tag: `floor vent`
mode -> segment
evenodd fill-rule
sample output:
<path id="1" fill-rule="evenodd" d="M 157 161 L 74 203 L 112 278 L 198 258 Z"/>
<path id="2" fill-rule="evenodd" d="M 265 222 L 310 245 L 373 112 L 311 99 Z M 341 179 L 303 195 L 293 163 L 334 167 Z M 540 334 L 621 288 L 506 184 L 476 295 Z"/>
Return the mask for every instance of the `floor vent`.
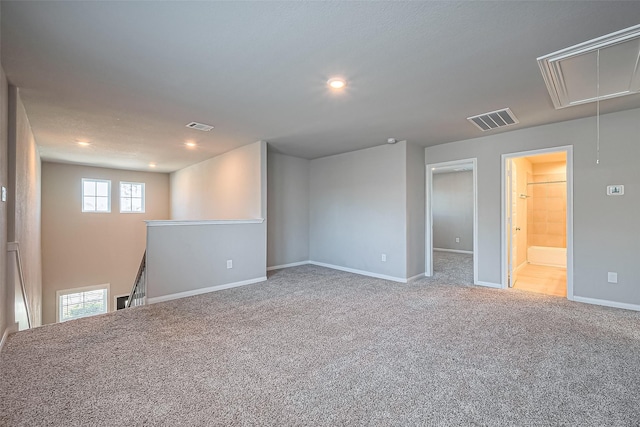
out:
<path id="1" fill-rule="evenodd" d="M 504 109 L 495 111 L 475 116 L 469 117 L 467 119 L 481 130 L 483 131 L 487 131 L 498 128 L 514 125 L 520 122 L 509 108 Z"/>
<path id="2" fill-rule="evenodd" d="M 212 126 L 196 122 L 192 122 L 188 124 L 187 123 L 186 127 L 197 130 L 204 131 L 209 131 L 213 129 L 214 127 Z"/>

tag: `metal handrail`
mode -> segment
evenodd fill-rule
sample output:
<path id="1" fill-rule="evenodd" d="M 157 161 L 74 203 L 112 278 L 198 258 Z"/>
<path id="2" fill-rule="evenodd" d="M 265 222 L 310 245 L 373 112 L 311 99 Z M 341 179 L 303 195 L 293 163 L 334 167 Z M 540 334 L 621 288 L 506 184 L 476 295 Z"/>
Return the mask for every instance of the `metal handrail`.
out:
<path id="1" fill-rule="evenodd" d="M 145 251 L 142 258 L 131 292 L 127 301 L 126 309 L 131 307 L 144 304 L 144 299 L 146 292 L 146 279 L 145 275 L 146 265 L 146 251 Z"/>
<path id="2" fill-rule="evenodd" d="M 26 290 L 23 270 L 18 242 L 8 242 L 7 247 L 7 252 L 16 252 L 16 259 L 18 274 L 20 281 L 21 290 L 27 316 L 27 320 L 28 328 L 30 329 L 32 324 L 32 320 Z"/>

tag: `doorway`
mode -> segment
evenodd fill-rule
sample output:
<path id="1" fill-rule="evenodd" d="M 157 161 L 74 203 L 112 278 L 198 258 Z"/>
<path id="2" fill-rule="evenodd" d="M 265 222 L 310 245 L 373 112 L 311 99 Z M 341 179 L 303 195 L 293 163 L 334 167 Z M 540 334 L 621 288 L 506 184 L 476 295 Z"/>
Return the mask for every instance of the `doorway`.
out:
<path id="1" fill-rule="evenodd" d="M 516 153 L 502 156 L 503 189 L 502 194 L 502 261 L 503 271 L 502 284 L 503 288 L 511 288 L 573 299 L 573 289 L 572 264 L 573 259 L 572 236 L 572 151 L 570 146 Z"/>
<path id="2" fill-rule="evenodd" d="M 437 273 L 461 283 L 478 284 L 477 205 L 477 160 L 474 158 L 426 165 L 426 225 L 425 276 L 432 277 Z"/>

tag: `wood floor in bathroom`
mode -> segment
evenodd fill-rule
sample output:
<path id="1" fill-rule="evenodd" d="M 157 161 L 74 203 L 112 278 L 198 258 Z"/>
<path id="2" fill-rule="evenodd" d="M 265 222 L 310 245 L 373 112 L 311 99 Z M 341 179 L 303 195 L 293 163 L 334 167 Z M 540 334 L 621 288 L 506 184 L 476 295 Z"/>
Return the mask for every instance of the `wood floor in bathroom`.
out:
<path id="1" fill-rule="evenodd" d="M 522 290 L 550 295 L 566 297 L 566 285 L 567 281 L 566 272 L 566 268 L 528 264 L 520 269 L 517 274 L 514 289 Z"/>

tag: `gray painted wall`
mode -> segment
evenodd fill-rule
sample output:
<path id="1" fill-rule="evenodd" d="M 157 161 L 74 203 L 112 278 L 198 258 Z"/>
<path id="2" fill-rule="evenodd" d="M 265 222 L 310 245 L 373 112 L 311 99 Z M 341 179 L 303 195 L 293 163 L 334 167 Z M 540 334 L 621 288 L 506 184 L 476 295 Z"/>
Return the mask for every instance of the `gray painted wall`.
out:
<path id="1" fill-rule="evenodd" d="M 433 175 L 433 197 L 432 201 L 433 221 L 433 248 L 473 251 L 473 171 L 467 171 L 463 172 L 440 173 Z M 460 242 L 456 243 L 456 237 L 460 237 Z"/>
<path id="2" fill-rule="evenodd" d="M 177 220 L 247 219 L 263 218 L 264 213 L 261 204 L 262 198 L 262 178 L 261 151 L 265 143 L 259 141 L 228 152 L 205 161 L 174 172 L 170 175 L 171 189 L 171 218 Z"/>
<path id="3" fill-rule="evenodd" d="M 43 323 L 52 323 L 56 321 L 56 291 L 66 289 L 110 283 L 109 305 L 113 304 L 113 296 L 130 293 L 146 244 L 146 220 L 165 220 L 169 218 L 169 175 L 164 173 L 139 172 L 56 163 L 44 162 L 42 169 L 42 228 L 43 282 Z M 82 213 L 81 178 L 111 179 L 112 201 L 111 213 Z M 145 182 L 145 213 L 119 213 L 119 181 Z"/>
<path id="4" fill-rule="evenodd" d="M 406 184 L 407 198 L 407 277 L 409 278 L 420 274 L 424 274 L 425 270 L 425 192 L 426 172 L 425 165 L 424 148 L 407 142 L 406 156 L 407 178 Z"/>
<path id="5" fill-rule="evenodd" d="M 7 241 L 18 242 L 25 283 L 25 288 L 33 326 L 40 326 L 42 322 L 42 270 L 41 247 L 41 161 L 34 136 L 17 88 L 9 85 L 9 136 L 8 145 L 9 159 L 8 216 Z M 19 278 L 15 253 L 11 253 L 8 259 L 8 284 L 12 290 L 14 283 L 19 287 Z"/>
<path id="6" fill-rule="evenodd" d="M 268 151 L 267 168 L 268 197 L 267 210 L 268 219 L 267 232 L 267 267 L 275 266 L 309 260 L 309 176 L 310 162 L 311 161 Z"/>
<path id="7" fill-rule="evenodd" d="M 310 260 L 400 278 L 406 278 L 407 269 L 406 188 L 406 141 L 393 145 L 388 145 L 312 160 L 310 164 Z M 387 254 L 387 262 L 381 262 L 382 253 Z"/>
<path id="8" fill-rule="evenodd" d="M 8 114 L 8 86 L 4 70 L 0 66 L 0 186 L 8 187 Z M 0 334 L 4 334 L 5 330 L 8 326 L 13 324 L 13 301 L 8 298 L 8 293 L 7 278 L 5 273 L 7 270 L 7 256 L 0 256 Z M 7 202 L 0 202 L 0 248 L 7 248 L 7 221 L 8 213 Z"/>
<path id="9" fill-rule="evenodd" d="M 477 157 L 479 218 L 478 243 L 479 280 L 496 283 L 501 282 L 501 193 L 501 154 L 572 144 L 574 152 L 574 295 L 585 297 L 640 305 L 640 223 L 638 219 L 640 211 L 640 168 L 636 167 L 640 154 L 638 139 L 640 132 L 640 109 L 635 109 L 601 116 L 601 163 L 596 166 L 596 119 L 592 117 L 450 143 L 426 148 L 426 162 L 432 163 Z M 625 196 L 606 196 L 607 184 L 625 184 Z M 618 284 L 607 284 L 607 271 L 618 272 Z"/>
<path id="10" fill-rule="evenodd" d="M 266 277 L 265 229 L 266 223 L 253 224 L 149 226 L 147 237 L 147 262 L 148 298 L 154 298 L 221 285 Z M 227 269 L 226 260 L 232 260 L 233 268 Z"/>

